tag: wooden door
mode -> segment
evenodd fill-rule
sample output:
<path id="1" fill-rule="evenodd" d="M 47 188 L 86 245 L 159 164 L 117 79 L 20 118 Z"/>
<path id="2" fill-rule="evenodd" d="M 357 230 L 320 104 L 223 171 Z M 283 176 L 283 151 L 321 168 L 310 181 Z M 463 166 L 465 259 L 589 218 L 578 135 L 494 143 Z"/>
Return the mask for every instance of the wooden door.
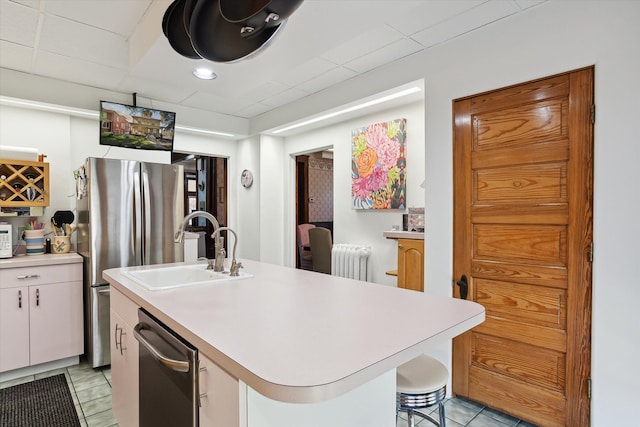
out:
<path id="1" fill-rule="evenodd" d="M 589 400 L 591 305 L 591 281 L 593 134 L 593 67 L 454 101 L 454 276 L 457 282 L 464 273 L 468 278 L 468 298 L 486 307 L 486 322 L 454 340 L 453 392 L 541 426 L 588 426 L 590 421 Z M 460 297 L 460 288 L 455 286 L 454 295 Z"/>
<path id="2" fill-rule="evenodd" d="M 398 270 L 397 287 L 402 288 L 423 292 L 424 290 L 424 241 L 417 239 L 398 239 Z"/>

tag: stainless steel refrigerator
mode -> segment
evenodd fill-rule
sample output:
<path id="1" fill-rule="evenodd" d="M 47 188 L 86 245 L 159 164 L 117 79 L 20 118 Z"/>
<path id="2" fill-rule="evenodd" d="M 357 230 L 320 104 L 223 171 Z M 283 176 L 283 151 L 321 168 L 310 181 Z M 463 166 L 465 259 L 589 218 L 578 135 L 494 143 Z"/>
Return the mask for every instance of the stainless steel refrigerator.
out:
<path id="1" fill-rule="evenodd" d="M 183 245 L 174 243 L 174 236 L 184 217 L 184 175 L 182 166 L 98 158 L 88 158 L 84 166 L 84 176 L 80 177 L 76 207 L 78 222 L 77 251 L 84 258 L 85 308 L 85 353 L 92 368 L 110 364 L 109 313 L 110 305 L 109 286 L 102 276 L 103 270 L 111 268 L 176 262 L 183 261 Z"/>

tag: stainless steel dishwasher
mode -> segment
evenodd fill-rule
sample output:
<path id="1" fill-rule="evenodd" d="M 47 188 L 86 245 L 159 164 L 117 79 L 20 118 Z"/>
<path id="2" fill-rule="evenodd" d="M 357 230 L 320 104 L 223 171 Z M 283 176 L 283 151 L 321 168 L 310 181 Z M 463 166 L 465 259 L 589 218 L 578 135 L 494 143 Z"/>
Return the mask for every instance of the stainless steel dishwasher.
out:
<path id="1" fill-rule="evenodd" d="M 143 309 L 138 310 L 139 323 L 134 327 L 134 336 L 139 342 L 139 427 L 173 427 L 178 426 L 197 427 L 199 423 L 198 416 L 198 350 Z"/>

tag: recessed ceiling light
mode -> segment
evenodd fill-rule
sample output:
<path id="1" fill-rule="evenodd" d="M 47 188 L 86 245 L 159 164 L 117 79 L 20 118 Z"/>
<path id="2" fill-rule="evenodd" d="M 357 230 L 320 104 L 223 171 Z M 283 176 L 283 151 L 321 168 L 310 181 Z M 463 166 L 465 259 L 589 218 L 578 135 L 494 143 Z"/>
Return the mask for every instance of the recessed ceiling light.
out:
<path id="1" fill-rule="evenodd" d="M 194 69 L 193 74 L 194 76 L 200 79 L 211 80 L 216 78 L 217 76 L 213 71 L 207 68 L 201 68 Z"/>

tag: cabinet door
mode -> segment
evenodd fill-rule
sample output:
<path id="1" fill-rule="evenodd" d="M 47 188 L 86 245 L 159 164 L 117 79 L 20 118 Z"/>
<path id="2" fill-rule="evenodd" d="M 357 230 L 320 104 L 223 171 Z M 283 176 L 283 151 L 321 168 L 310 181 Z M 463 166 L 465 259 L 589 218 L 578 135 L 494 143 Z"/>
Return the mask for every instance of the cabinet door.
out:
<path id="1" fill-rule="evenodd" d="M 398 239 L 398 287 L 419 291 L 424 291 L 424 241 L 416 239 Z"/>
<path id="2" fill-rule="evenodd" d="M 0 289 L 0 372 L 6 371 L 23 367 L 29 365 L 29 296 L 27 287 L 19 287 L 21 288 Z"/>
<path id="3" fill-rule="evenodd" d="M 33 365 L 63 358 L 79 355 L 83 353 L 83 309 L 82 282 L 66 282 L 29 287 L 30 322 L 30 364 Z"/>
<path id="4" fill-rule="evenodd" d="M 229 426 L 238 426 L 240 421 L 239 382 L 207 358 L 200 354 L 199 358 L 200 372 L 199 377 L 200 409 L 199 416 L 201 427 Z"/>
<path id="5" fill-rule="evenodd" d="M 138 344 L 133 335 L 133 329 L 114 311 L 110 310 L 111 362 L 112 408 L 114 416 L 120 426 L 135 427 L 139 426 L 139 417 L 138 404 L 139 400 L 138 389 Z"/>

